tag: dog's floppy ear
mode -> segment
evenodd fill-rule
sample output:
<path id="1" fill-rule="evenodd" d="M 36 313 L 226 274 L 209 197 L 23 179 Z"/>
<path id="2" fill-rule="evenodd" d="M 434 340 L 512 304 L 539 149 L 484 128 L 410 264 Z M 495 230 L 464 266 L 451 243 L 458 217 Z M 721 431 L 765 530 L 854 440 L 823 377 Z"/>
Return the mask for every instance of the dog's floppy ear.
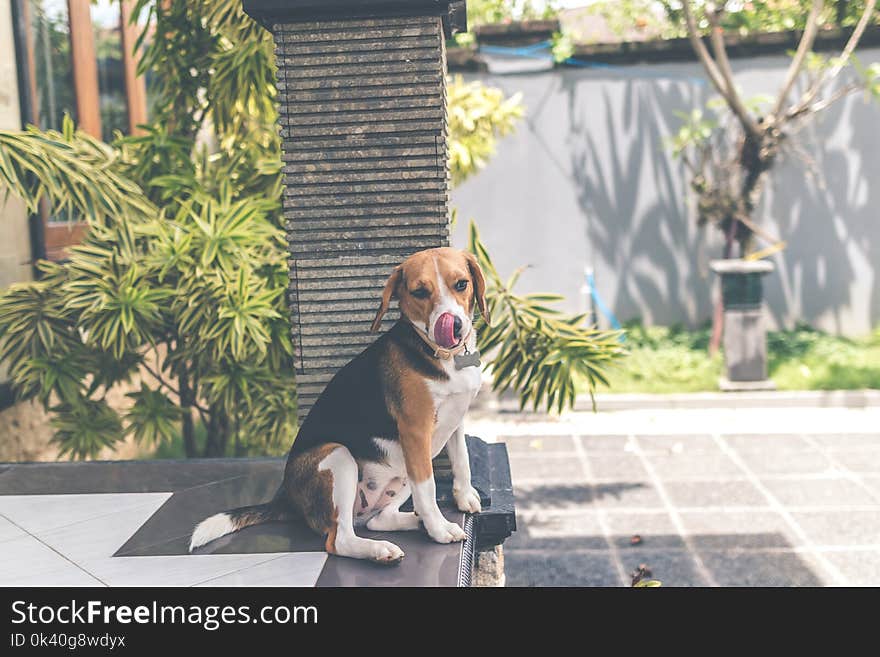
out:
<path id="1" fill-rule="evenodd" d="M 467 251 L 463 251 L 468 264 L 468 268 L 472 277 L 474 286 L 474 296 L 483 318 L 488 327 L 491 325 L 491 321 L 485 297 L 486 291 L 485 279 L 481 268 L 475 256 L 471 253 Z"/>
<path id="2" fill-rule="evenodd" d="M 383 291 L 380 306 L 371 327 L 371 332 L 377 332 L 380 327 L 382 319 L 389 307 L 391 299 L 397 296 L 396 292 L 398 285 L 402 279 L 403 271 L 401 266 L 397 266 L 393 271 L 387 280 Z"/>

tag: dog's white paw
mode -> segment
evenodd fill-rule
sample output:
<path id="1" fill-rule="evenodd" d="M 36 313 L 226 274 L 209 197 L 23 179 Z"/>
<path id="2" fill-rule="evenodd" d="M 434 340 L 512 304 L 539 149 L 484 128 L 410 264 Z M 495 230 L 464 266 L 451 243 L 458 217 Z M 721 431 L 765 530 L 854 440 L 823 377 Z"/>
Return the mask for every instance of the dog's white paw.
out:
<path id="1" fill-rule="evenodd" d="M 479 513 L 481 510 L 481 505 L 479 493 L 471 486 L 459 490 L 453 489 L 453 495 L 459 510 L 468 513 Z"/>
<path id="2" fill-rule="evenodd" d="M 435 542 L 442 543 L 448 543 L 462 541 L 466 538 L 464 530 L 456 523 L 443 520 L 435 525 L 427 526 L 426 524 L 426 529 L 429 535 Z"/>
<path id="3" fill-rule="evenodd" d="M 396 545 L 387 541 L 371 541 L 376 544 L 373 547 L 371 557 L 373 561 L 384 564 L 393 564 L 401 561 L 406 554 Z"/>

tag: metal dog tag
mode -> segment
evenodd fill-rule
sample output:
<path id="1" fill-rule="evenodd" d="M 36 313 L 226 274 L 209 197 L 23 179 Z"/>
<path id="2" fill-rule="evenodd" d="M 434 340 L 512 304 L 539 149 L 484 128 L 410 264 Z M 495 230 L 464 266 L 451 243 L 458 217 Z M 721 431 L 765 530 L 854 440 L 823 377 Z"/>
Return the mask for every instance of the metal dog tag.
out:
<path id="1" fill-rule="evenodd" d="M 467 352 L 463 354 L 455 355 L 454 358 L 454 365 L 456 370 L 460 370 L 466 367 L 474 366 L 478 368 L 481 364 L 480 359 L 480 353 L 478 350 L 472 353 Z"/>

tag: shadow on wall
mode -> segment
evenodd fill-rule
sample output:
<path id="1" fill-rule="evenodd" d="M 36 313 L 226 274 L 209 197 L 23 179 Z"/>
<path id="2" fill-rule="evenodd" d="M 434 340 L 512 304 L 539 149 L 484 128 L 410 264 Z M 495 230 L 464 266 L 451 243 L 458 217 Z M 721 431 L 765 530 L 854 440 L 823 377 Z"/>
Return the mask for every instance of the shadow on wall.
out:
<path id="1" fill-rule="evenodd" d="M 584 269 L 593 267 L 599 292 L 621 321 L 640 317 L 647 323 L 700 325 L 711 317 L 713 279 L 707 263 L 721 253 L 721 237 L 716 229 L 699 230 L 693 215 L 683 168 L 672 156 L 665 142 L 681 125 L 675 111 L 690 111 L 715 94 L 703 81 L 698 65 L 685 63 L 592 70 L 566 68 L 547 73 L 480 77 L 510 94 L 522 90 L 528 116 L 516 133 L 500 142 L 498 153 L 485 170 L 454 191 L 453 202 L 463 219 L 475 218 L 502 272 L 524 264 L 535 265 L 521 279 L 523 291 L 551 290 L 566 295 L 566 311 L 585 311 Z M 764 229 L 788 242 L 788 249 L 774 257 L 779 272 L 767 278 L 767 302 L 773 325 L 791 327 L 799 320 L 838 334 L 862 335 L 880 320 L 880 220 L 880 131 L 876 131 L 880 108 L 853 96 L 833 107 L 799 137 L 803 148 L 815 160 L 819 178 L 813 181 L 799 155 L 788 151 L 772 173 L 762 205 Z M 788 62 L 787 56 L 734 61 L 737 78 L 747 96 L 777 89 Z M 465 246 L 466 220 L 454 230 L 454 243 Z M 880 59 L 880 50 L 862 52 L 863 65 Z"/>
<path id="2" fill-rule="evenodd" d="M 705 254 L 700 254 L 700 237 L 687 211 L 686 188 L 678 165 L 670 160 L 665 150 L 665 137 L 675 131 L 678 120 L 674 111 L 704 102 L 700 89 L 680 82 L 666 83 L 638 80 L 625 81 L 615 98 L 606 86 L 588 104 L 578 97 L 585 92 L 575 76 L 563 76 L 563 88 L 569 102 L 571 166 L 585 227 L 603 294 L 621 319 L 642 318 L 646 323 L 667 324 L 682 322 L 694 326 L 709 314 L 710 282 Z M 596 115 L 603 108 L 602 130 L 596 130 Z"/>
<path id="3" fill-rule="evenodd" d="M 776 233 L 789 240 L 791 246 L 775 258 L 777 273 L 767 279 L 768 297 L 773 301 L 769 309 L 777 324 L 788 327 L 803 317 L 833 333 L 867 333 L 880 318 L 880 287 L 877 280 L 880 267 L 880 149 L 865 147 L 865 134 L 857 127 L 880 123 L 880 107 L 854 99 L 829 108 L 810 128 L 801 131 L 801 155 L 789 148 L 781 165 L 774 173 L 762 206 Z M 844 137 L 830 144 L 827 135 L 832 132 L 843 133 Z"/>

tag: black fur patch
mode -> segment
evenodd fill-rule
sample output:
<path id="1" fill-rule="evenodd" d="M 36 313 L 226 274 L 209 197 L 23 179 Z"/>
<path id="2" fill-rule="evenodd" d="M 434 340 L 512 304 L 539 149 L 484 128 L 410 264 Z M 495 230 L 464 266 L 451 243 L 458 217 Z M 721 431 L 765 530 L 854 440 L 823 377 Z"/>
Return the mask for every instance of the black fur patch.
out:
<path id="1" fill-rule="evenodd" d="M 397 425 L 388 409 L 388 403 L 396 397 L 399 386 L 394 373 L 386 366 L 390 361 L 389 350 L 396 347 L 403 356 L 407 365 L 425 377 L 437 380 L 447 380 L 448 376 L 427 346 L 415 333 L 415 328 L 407 320 L 401 320 L 349 363 L 337 372 L 313 406 L 301 427 L 290 451 L 291 458 L 323 444 L 331 442 L 343 444 L 357 460 L 381 462 L 386 458 L 373 442 L 372 438 L 399 439 Z"/>

